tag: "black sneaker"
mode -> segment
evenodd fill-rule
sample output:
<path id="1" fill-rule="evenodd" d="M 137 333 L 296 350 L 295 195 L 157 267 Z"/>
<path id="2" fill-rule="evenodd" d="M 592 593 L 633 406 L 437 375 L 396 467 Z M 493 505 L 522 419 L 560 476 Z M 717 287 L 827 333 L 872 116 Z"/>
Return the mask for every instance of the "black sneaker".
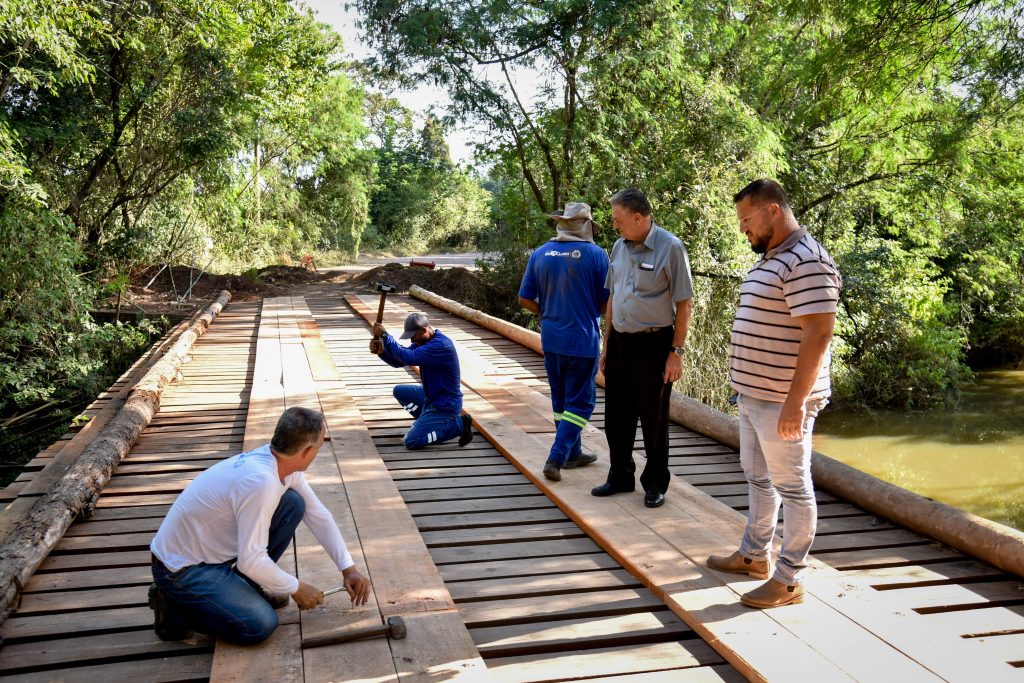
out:
<path id="1" fill-rule="evenodd" d="M 581 453 L 580 455 L 569 459 L 563 466 L 564 469 L 571 469 L 591 464 L 597 461 L 597 455 L 586 453 Z"/>
<path id="2" fill-rule="evenodd" d="M 148 599 L 149 606 L 154 612 L 154 629 L 157 636 L 164 641 L 179 641 L 185 639 L 188 635 L 188 631 L 175 621 L 170 613 L 170 607 L 167 600 L 166 594 L 154 583 L 149 586 Z"/>
<path id="3" fill-rule="evenodd" d="M 561 481 L 560 467 L 557 464 L 549 460 L 546 463 L 543 469 L 543 476 L 548 479 L 554 481 Z"/>
<path id="4" fill-rule="evenodd" d="M 459 447 L 463 447 L 472 441 L 473 437 L 473 432 L 472 419 L 470 413 L 466 413 L 462 415 L 463 423 L 462 433 L 458 442 Z"/>

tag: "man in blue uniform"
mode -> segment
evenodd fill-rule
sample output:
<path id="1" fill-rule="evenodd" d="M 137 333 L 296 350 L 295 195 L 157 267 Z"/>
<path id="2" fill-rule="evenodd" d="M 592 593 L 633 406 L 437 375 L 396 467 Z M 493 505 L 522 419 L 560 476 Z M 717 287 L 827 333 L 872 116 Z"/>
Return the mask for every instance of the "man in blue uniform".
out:
<path id="1" fill-rule="evenodd" d="M 459 447 L 464 446 L 472 440 L 472 421 L 469 414 L 461 415 L 463 395 L 461 391 L 459 360 L 452 340 L 431 326 L 427 317 L 419 313 L 411 313 L 406 319 L 401 339 L 411 339 L 410 347 L 402 346 L 377 322 L 372 329 L 376 339 L 370 342 L 370 351 L 393 367 L 418 366 L 422 384 L 398 385 L 393 390 L 394 397 L 414 418 L 414 424 L 404 437 L 405 448 L 413 450 L 440 443 L 459 437 Z"/>
<path id="2" fill-rule="evenodd" d="M 597 459 L 594 454 L 582 454 L 581 433 L 592 414 L 595 403 L 594 384 L 600 352 L 600 315 L 604 312 L 609 294 L 604 285 L 608 269 L 608 256 L 594 241 L 595 226 L 590 206 L 584 203 L 568 203 L 564 210 L 550 215 L 556 222 L 557 235 L 533 252 L 526 268 L 519 293 L 519 302 L 526 309 L 540 314 L 542 346 L 556 425 L 555 438 L 543 471 L 545 478 L 556 481 L 561 479 L 561 468 L 569 469 L 592 463 Z"/>

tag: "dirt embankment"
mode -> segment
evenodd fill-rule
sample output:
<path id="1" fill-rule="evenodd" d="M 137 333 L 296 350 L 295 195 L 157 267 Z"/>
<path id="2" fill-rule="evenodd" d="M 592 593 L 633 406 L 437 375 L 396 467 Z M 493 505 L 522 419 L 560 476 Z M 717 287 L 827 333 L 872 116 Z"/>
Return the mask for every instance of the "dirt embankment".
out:
<path id="1" fill-rule="evenodd" d="M 351 284 L 362 290 L 374 290 L 376 283 L 386 283 L 396 287 L 398 291 L 405 292 L 414 284 L 448 298 L 454 299 L 471 307 L 490 312 L 504 311 L 509 304 L 509 295 L 491 284 L 474 272 L 458 267 L 434 270 L 417 267 L 409 267 L 398 264 L 388 264 L 367 271 L 354 278 Z"/>
<path id="2" fill-rule="evenodd" d="M 502 315 L 508 307 L 515 305 L 515 293 L 504 292 L 472 271 L 459 267 L 432 270 L 395 263 L 391 263 L 359 273 L 340 270 L 316 272 L 293 266 L 271 266 L 243 274 L 202 274 L 185 266 L 176 266 L 158 273 L 159 265 L 135 271 L 122 302 L 122 311 L 143 311 L 150 314 L 189 313 L 224 289 L 232 291 L 234 301 L 251 301 L 269 297 L 296 295 L 332 296 L 342 292 L 374 293 L 376 282 L 388 283 L 404 294 L 413 284 L 496 315 Z M 191 298 L 178 301 L 191 287 Z M 107 304 L 112 308 L 117 304 L 113 297 Z"/>

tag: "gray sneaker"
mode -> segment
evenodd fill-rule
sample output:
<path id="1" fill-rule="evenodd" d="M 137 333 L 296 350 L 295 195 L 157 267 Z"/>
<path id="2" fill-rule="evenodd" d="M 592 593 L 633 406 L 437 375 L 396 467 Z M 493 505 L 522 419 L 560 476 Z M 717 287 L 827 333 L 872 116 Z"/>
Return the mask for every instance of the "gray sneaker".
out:
<path id="1" fill-rule="evenodd" d="M 573 469 L 591 464 L 597 461 L 597 455 L 586 453 L 581 453 L 580 455 L 568 460 L 563 467 L 565 469 Z"/>
<path id="2" fill-rule="evenodd" d="M 546 463 L 543 469 L 543 476 L 547 479 L 554 481 L 561 481 L 560 467 L 549 459 Z"/>

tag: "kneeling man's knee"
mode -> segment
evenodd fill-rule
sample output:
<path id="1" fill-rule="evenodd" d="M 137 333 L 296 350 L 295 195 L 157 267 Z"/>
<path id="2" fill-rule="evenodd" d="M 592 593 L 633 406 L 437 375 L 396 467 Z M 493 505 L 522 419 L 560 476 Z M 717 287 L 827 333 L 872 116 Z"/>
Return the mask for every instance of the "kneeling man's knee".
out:
<path id="1" fill-rule="evenodd" d="M 407 450 L 418 450 L 423 448 L 427 445 L 425 440 L 421 437 L 417 436 L 410 438 L 410 434 L 405 434 L 407 435 L 403 438 L 403 442 Z"/>
<path id="2" fill-rule="evenodd" d="M 242 622 L 242 628 L 236 636 L 230 639 L 235 643 L 245 645 L 260 643 L 270 637 L 277 628 L 279 621 L 276 613 L 271 606 L 261 599 L 262 605 L 245 616 Z"/>
<path id="3" fill-rule="evenodd" d="M 286 507 L 290 513 L 299 515 L 300 517 L 304 514 L 306 506 L 305 501 L 299 493 L 293 489 L 288 489 L 282 496 L 280 504 Z"/>

